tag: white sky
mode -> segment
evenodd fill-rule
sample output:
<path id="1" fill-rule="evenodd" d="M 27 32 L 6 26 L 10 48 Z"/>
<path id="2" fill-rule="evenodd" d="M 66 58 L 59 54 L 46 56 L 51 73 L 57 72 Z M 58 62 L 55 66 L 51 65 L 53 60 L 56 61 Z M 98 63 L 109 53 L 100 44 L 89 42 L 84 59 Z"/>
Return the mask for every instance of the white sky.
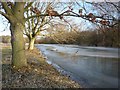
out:
<path id="1" fill-rule="evenodd" d="M 20 2 L 24 1 L 23 2 L 33 1 L 40 2 L 69 2 L 82 1 L 87 1 L 94 2 L 92 1 L 97 2 L 101 2 L 105 1 L 116 2 L 120 1 L 120 0 L 11 0 L 13 1 Z M 3 0 L 5 1 L 7 0 Z M 0 0 L 0 1 L 1 1 L 2 0 Z"/>
<path id="2" fill-rule="evenodd" d="M 2 16 L 0 15 L 0 37 L 1 35 L 10 35 L 10 30 L 9 30 L 9 26 L 6 28 L 6 25 L 7 23 L 3 22 L 4 20 L 2 19 Z M 82 1 L 82 0 L 59 0 L 59 1 L 64 1 L 65 2 L 65 1 Z M 99 1 L 100 2 L 100 1 L 104 1 L 104 0 L 86 0 L 86 1 L 95 1 L 95 2 Z M 107 1 L 117 2 L 120 1 L 120 0 L 106 0 Z M 39 0 L 39 1 L 51 1 L 51 0 Z M 78 21 L 79 20 L 74 18 L 74 21 Z M 54 0 L 55 2 L 56 0 Z M 20 1 L 20 0 L 19 0 Z M 24 1 L 25 1 L 25 0 Z M 34 0 L 35 1 L 35 0 Z M 53 1 L 53 0 L 52 0 Z M 4 30 L 5 29 L 5 30 Z"/>
<path id="3" fill-rule="evenodd" d="M 0 36 L 3 35 L 10 35 L 9 25 L 8 24 L 5 20 L 7 20 L 2 16 L 0 14 Z"/>
<path id="4" fill-rule="evenodd" d="M 86 1 L 90 1 L 91 2 L 93 1 L 98 2 L 102 2 L 106 0 L 84 0 Z M 107 0 L 105 1 L 115 2 L 119 2 L 120 0 Z"/>

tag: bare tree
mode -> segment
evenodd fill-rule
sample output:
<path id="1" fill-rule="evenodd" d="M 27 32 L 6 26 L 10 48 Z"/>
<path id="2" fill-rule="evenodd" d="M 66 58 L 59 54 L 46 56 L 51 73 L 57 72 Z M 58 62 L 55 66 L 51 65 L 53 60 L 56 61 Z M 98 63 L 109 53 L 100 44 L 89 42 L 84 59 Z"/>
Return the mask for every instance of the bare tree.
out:
<path id="1" fill-rule="evenodd" d="M 28 48 L 29 50 L 33 50 L 34 48 L 34 43 L 36 38 L 40 33 L 40 32 L 45 30 L 48 23 L 50 23 L 51 18 L 50 18 L 46 16 L 40 17 L 41 16 L 33 18 L 32 18 L 26 21 L 26 28 L 24 34 L 28 37 L 29 41 L 29 45 Z M 50 3 L 36 3 L 34 4 L 36 5 L 32 6 L 31 7 L 26 13 L 27 17 L 34 16 L 32 15 L 39 14 L 46 14 L 47 12 L 48 7 L 52 4 Z"/>

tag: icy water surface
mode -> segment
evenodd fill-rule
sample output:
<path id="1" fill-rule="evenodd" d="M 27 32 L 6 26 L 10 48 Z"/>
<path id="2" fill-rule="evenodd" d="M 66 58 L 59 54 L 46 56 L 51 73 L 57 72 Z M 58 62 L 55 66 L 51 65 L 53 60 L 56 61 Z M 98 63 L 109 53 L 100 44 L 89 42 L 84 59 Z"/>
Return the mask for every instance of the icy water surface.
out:
<path id="1" fill-rule="evenodd" d="M 93 88 L 117 88 L 118 86 L 118 62 L 120 59 L 118 55 L 118 50 L 117 48 L 113 48 L 97 47 L 89 47 L 74 45 L 69 45 L 51 44 L 39 44 L 35 46 L 40 49 L 43 53 L 44 54 L 47 56 L 49 63 L 52 63 L 53 65 L 57 65 L 65 71 L 69 73 L 66 74 L 69 74 L 71 78 L 78 82 L 79 83 L 84 87 Z"/>

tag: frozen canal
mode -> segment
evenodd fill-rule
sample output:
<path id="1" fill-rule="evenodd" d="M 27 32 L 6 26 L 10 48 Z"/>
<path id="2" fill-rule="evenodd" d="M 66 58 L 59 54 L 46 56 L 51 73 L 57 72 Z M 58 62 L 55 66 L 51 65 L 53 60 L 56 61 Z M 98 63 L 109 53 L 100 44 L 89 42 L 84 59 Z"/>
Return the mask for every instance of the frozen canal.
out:
<path id="1" fill-rule="evenodd" d="M 49 44 L 39 44 L 35 46 L 40 49 L 45 56 L 47 56 L 49 62 L 50 62 L 57 65 L 63 69 L 63 70 L 67 72 L 68 75 L 70 75 L 70 77 L 82 85 L 82 87 L 95 88 L 117 88 L 118 86 L 118 62 L 120 58 L 118 56 L 118 50 L 117 48 L 113 48 L 95 47 L 88 47 L 75 45 L 71 45 Z"/>

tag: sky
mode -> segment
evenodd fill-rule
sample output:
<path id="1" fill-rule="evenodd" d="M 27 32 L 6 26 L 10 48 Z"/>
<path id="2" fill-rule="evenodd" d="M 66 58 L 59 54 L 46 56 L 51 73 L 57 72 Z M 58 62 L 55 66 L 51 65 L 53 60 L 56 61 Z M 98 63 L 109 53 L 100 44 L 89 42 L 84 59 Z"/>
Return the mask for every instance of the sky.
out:
<path id="1" fill-rule="evenodd" d="M 11 25 L 6 24 L 8 23 L 4 21 L 7 20 L 2 16 L 0 14 L 0 36 L 3 35 L 10 35 L 10 34 L 9 26 Z M 74 17 L 69 17 L 74 21 L 72 22 L 81 23 L 81 21 L 82 19 Z M 78 10 L 79 7 L 76 6 L 72 8 L 76 9 L 75 8 L 77 9 L 77 11 L 75 10 L 75 12 L 78 12 L 79 8 Z M 58 19 L 59 19 L 59 18 L 58 17 Z"/>
<path id="2" fill-rule="evenodd" d="M 3 35 L 10 35 L 10 34 L 9 26 L 11 25 L 6 24 L 8 23 L 4 21 L 7 20 L 2 16 L 0 14 L 0 36 Z M 83 19 L 72 17 L 71 20 L 72 18 L 73 22 L 81 23 L 81 20 Z M 78 8 L 80 7 L 76 6 L 72 8 L 76 8 L 78 11 Z M 88 9 L 86 5 L 86 7 L 89 11 L 90 9 L 90 5 Z M 113 1 L 120 1 L 118 0 L 110 0 Z M 91 26 L 91 24 L 87 22 L 89 27 L 90 24 Z M 92 0 L 86 0 L 89 1 L 94 1 Z M 97 1 L 102 1 L 100 0 L 94 0 Z M 87 25 L 84 27 L 87 28 Z M 60 0 L 60 1 L 61 1 L 62 0 Z M 79 0 L 79 1 L 80 1 L 81 0 Z M 107 1 L 108 1 L 109 0 L 107 0 Z M 81 5 L 82 5 L 82 4 L 81 3 Z M 77 11 L 76 10 L 76 12 L 77 12 Z"/>
<path id="3" fill-rule="evenodd" d="M 0 36 L 3 35 L 10 35 L 9 25 L 6 21 L 6 19 L 2 16 L 0 14 Z"/>
<path id="4" fill-rule="evenodd" d="M 76 1 L 102 2 L 105 1 L 105 0 L 14 0 L 14 1 L 21 2 L 21 1 L 28 2 L 28 1 L 37 1 L 37 2 L 53 2 L 54 1 L 54 2 L 75 2 Z M 106 1 L 110 1 L 110 2 L 117 2 L 120 1 L 120 0 L 106 0 Z M 5 2 L 6 0 L 4 0 Z M 13 0 L 12 1 L 13 1 Z"/>
<path id="5" fill-rule="evenodd" d="M 106 1 L 104 0 L 84 0 L 87 1 L 94 2 L 92 1 L 97 2 L 101 2 Z M 106 0 L 107 1 L 113 2 L 117 2 L 120 1 L 120 0 Z"/>

